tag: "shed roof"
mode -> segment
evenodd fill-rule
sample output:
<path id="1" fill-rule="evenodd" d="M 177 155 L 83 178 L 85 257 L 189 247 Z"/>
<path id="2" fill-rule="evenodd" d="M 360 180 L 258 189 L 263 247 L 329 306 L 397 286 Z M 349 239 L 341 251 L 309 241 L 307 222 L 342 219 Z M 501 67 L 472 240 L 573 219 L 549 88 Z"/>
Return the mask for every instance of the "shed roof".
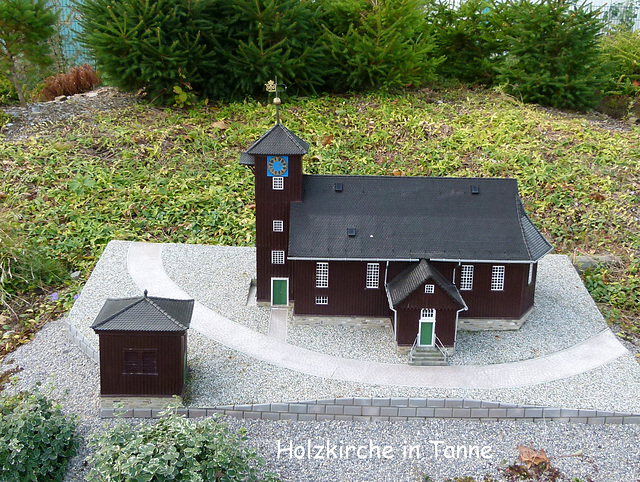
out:
<path id="1" fill-rule="evenodd" d="M 432 280 L 441 288 L 457 303 L 466 310 L 467 306 L 456 286 L 449 281 L 435 268 L 427 260 L 423 259 L 417 263 L 407 268 L 386 285 L 386 289 L 389 300 L 392 307 L 396 307 L 417 289 L 422 286 L 428 280 Z"/>
<path id="2" fill-rule="evenodd" d="M 148 296 L 145 289 L 145 295 L 140 297 L 117 299 L 107 299 L 91 327 L 96 331 L 127 331 L 150 332 L 184 332 L 189 328 L 194 306 L 194 300 L 181 300 Z"/>
<path id="3" fill-rule="evenodd" d="M 424 177 L 304 175 L 303 180 L 303 202 L 291 204 L 289 249 L 288 254 L 289 259 L 445 260 L 535 262 L 551 250 L 551 246 L 533 225 L 524 212 L 515 179 L 476 178 L 446 178 Z"/>

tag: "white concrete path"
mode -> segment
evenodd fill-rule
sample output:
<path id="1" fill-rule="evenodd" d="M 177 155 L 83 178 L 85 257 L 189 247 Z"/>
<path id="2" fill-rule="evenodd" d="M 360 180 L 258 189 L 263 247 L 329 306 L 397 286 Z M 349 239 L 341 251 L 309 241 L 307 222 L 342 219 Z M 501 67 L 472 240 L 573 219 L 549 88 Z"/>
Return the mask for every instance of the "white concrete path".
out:
<path id="1" fill-rule="evenodd" d="M 341 358 L 312 351 L 288 344 L 278 336 L 270 337 L 227 319 L 205 307 L 196 300 L 191 328 L 226 346 L 268 363 L 299 372 L 320 377 L 377 385 L 448 388 L 473 388 L 477 389 L 508 388 L 539 384 L 578 375 L 613 361 L 628 352 L 608 329 L 577 345 L 547 356 L 518 362 L 480 366 L 460 366 L 424 367 L 382 363 Z M 151 295 L 181 299 L 193 298 L 173 282 L 165 272 L 162 261 L 162 244 L 132 243 L 128 255 L 128 271 L 141 290 L 148 289 Z"/>

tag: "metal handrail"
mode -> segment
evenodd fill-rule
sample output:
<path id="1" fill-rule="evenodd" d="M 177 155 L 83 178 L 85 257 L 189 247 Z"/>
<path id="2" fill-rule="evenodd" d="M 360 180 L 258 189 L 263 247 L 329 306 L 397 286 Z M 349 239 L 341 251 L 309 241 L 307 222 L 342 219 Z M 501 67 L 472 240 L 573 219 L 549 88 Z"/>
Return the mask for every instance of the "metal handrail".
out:
<path id="1" fill-rule="evenodd" d="M 419 333 L 417 336 L 416 334 L 416 338 L 413 344 L 409 354 L 409 360 L 412 360 L 415 349 L 415 348 L 417 345 L 419 337 Z"/>
<path id="2" fill-rule="evenodd" d="M 435 345 L 439 350 L 442 354 L 446 363 L 449 364 L 449 356 L 445 348 L 445 347 L 439 338 L 434 333 L 435 341 Z"/>
<path id="3" fill-rule="evenodd" d="M 444 345 L 434 332 L 435 341 L 434 346 L 440 351 L 443 356 L 446 363 L 449 364 L 449 356 Z M 416 347 L 418 343 L 419 335 L 418 333 L 409 354 L 409 359 L 411 360 L 413 356 Z"/>

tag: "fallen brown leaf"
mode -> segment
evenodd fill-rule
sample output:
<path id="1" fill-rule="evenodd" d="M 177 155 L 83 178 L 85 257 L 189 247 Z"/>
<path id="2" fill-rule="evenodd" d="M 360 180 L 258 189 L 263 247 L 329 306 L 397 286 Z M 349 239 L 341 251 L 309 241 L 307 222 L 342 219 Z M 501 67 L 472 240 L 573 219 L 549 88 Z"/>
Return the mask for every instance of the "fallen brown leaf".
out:
<path id="1" fill-rule="evenodd" d="M 522 462 L 526 463 L 528 469 L 533 465 L 538 465 L 542 463 L 549 463 L 549 460 L 543 448 L 537 451 L 532 447 L 528 447 L 521 445 L 516 447 L 520 453 L 519 458 Z"/>

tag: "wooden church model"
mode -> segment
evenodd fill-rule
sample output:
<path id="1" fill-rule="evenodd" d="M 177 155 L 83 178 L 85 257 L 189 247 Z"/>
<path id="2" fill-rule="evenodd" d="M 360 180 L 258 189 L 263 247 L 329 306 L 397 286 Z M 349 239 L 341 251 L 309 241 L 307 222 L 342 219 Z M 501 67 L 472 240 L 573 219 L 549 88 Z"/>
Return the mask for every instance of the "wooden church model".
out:
<path id="1" fill-rule="evenodd" d="M 368 317 L 390 317 L 398 347 L 437 346 L 448 354 L 452 354 L 458 328 L 489 329 L 498 326 L 519 328 L 533 306 L 538 261 L 553 249 L 527 217 L 519 196 L 516 179 L 324 175 L 303 175 L 302 159 L 310 146 L 281 124 L 277 123 L 241 154 L 240 163 L 251 167 L 255 177 L 257 271 L 257 300 L 275 305 L 293 305 L 294 315 Z"/>

